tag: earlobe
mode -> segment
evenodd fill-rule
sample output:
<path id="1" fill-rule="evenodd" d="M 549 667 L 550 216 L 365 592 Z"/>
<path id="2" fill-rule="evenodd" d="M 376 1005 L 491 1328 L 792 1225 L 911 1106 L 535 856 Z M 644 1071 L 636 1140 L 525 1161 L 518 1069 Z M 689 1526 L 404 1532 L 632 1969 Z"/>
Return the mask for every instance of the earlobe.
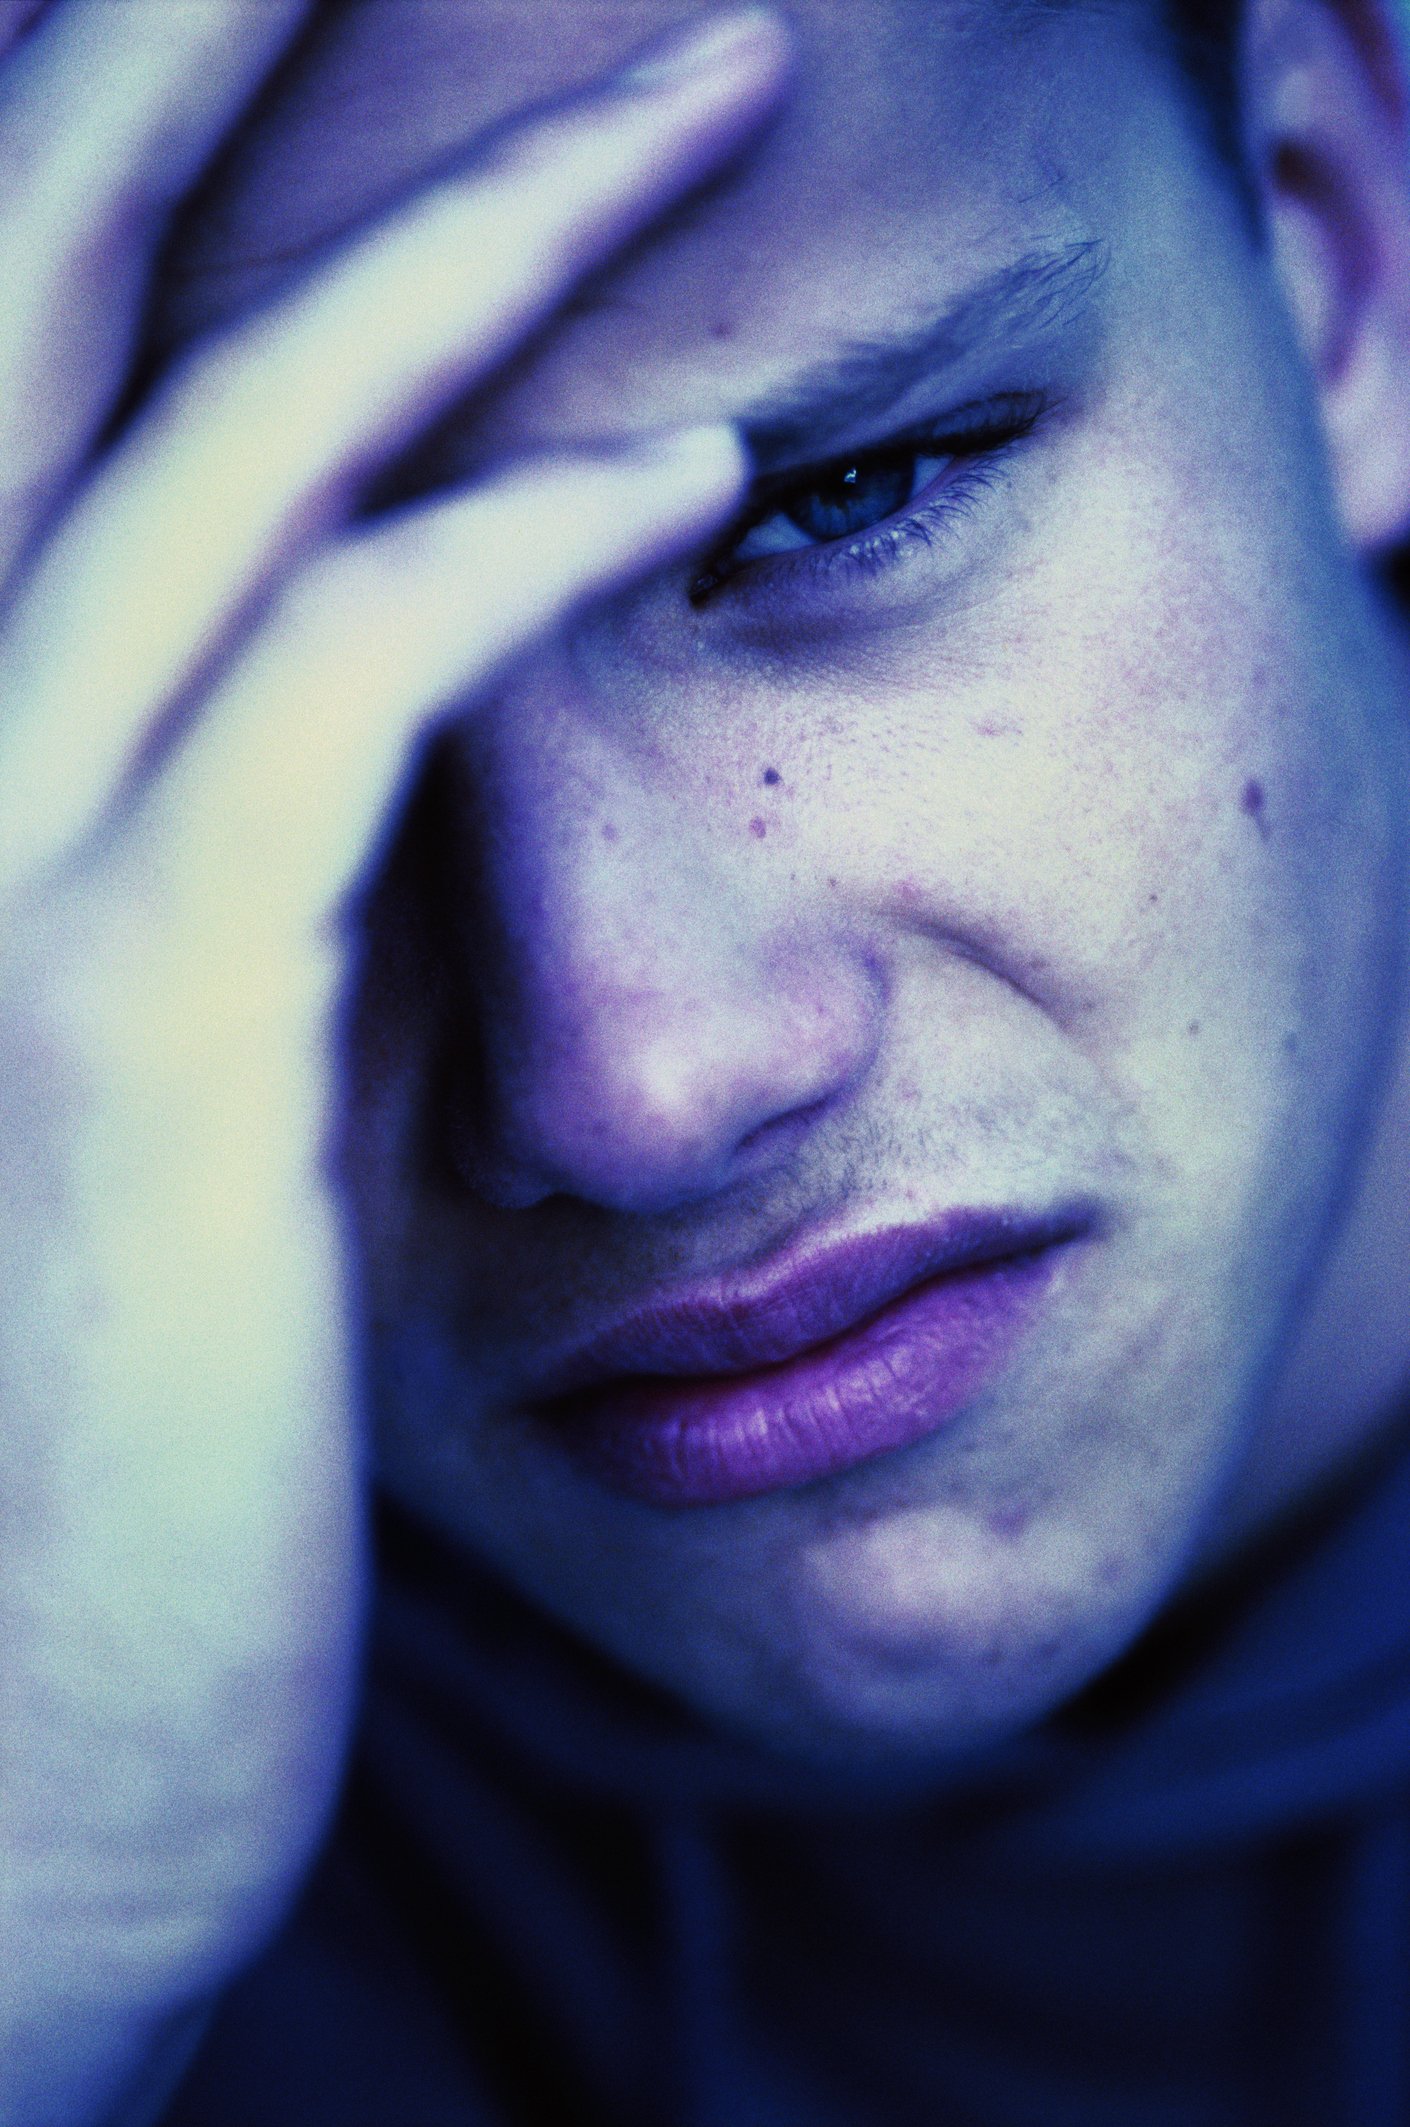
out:
<path id="1" fill-rule="evenodd" d="M 1245 105 L 1248 148 L 1283 293 L 1318 392 L 1335 491 L 1349 541 L 1370 556 L 1394 546 L 1410 534 L 1410 145 L 1406 140 L 1404 100 L 1393 34 L 1374 0 L 1253 0 L 1245 48 Z"/>

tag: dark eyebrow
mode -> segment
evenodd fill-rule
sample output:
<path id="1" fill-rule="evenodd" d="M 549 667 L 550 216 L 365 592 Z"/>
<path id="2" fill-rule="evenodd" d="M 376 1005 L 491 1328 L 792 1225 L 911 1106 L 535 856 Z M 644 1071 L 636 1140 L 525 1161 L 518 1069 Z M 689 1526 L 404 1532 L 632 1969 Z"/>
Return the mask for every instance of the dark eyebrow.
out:
<path id="1" fill-rule="evenodd" d="M 1106 246 L 1093 239 L 1026 254 L 949 302 L 942 311 L 899 335 L 850 342 L 840 354 L 807 371 L 786 390 L 746 410 L 738 417 L 758 470 L 763 473 L 809 456 L 826 455 L 829 441 L 885 415 L 922 376 L 952 366 L 987 342 L 1031 338 L 1054 332 L 1087 307 L 1106 262 Z"/>

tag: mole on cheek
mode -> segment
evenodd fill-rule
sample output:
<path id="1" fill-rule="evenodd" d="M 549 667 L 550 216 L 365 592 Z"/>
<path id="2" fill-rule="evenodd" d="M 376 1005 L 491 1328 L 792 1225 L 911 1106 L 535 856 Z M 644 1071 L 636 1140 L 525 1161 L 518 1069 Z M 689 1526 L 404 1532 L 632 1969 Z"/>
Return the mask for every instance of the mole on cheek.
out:
<path id="1" fill-rule="evenodd" d="M 1258 780 L 1251 778 L 1245 782 L 1241 794 L 1241 809 L 1254 823 L 1261 838 L 1266 842 L 1270 837 L 1271 831 L 1266 815 L 1266 794 L 1263 786 Z"/>

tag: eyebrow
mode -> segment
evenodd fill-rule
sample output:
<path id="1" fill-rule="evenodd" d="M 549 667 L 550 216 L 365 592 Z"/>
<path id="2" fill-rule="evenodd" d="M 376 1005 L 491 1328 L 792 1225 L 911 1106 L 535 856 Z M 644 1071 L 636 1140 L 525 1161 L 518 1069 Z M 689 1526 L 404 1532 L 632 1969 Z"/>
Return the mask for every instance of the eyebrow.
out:
<path id="1" fill-rule="evenodd" d="M 827 450 L 828 442 L 886 415 L 921 378 L 953 366 L 989 343 L 1039 337 L 1059 331 L 1087 309 L 1106 265 L 1106 246 L 1090 239 L 1027 253 L 948 302 L 943 309 L 902 334 L 851 341 L 838 355 L 805 371 L 794 383 L 737 416 L 760 474 Z"/>

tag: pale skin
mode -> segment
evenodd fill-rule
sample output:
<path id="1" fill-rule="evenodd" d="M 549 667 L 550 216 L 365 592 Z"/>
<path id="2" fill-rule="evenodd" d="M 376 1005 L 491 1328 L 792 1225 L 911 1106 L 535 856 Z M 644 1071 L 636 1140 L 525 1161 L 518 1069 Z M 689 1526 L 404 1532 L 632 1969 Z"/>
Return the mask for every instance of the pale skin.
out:
<path id="1" fill-rule="evenodd" d="M 101 2119 L 122 2096 L 172 2013 L 214 1989 L 262 1932 L 307 1854 L 339 1759 L 358 1604 L 356 1463 L 332 1197 L 322 1156 L 341 904 L 369 862 L 421 730 L 573 604 L 699 540 L 735 498 L 742 460 L 728 429 L 609 451 L 546 454 L 385 530 L 348 527 L 355 480 L 516 340 L 589 267 L 726 151 L 763 107 L 777 42 L 755 36 L 710 74 L 609 85 L 422 196 L 253 323 L 186 364 L 125 442 L 92 467 L 89 448 L 125 375 L 133 309 L 161 214 L 132 217 L 134 189 L 187 183 L 298 22 L 295 6 L 78 3 L 54 8 L 8 62 L 9 141 L 26 137 L 28 222 L 9 247 L 8 442 L 6 550 L 15 562 L 3 648 L 5 1174 L 3 1375 L 6 1436 L 3 2094 L 6 2123 Z M 290 774 L 268 778 L 270 748 L 285 752 Z"/>
<path id="2" fill-rule="evenodd" d="M 936 67 L 910 65 L 915 19 L 898 0 L 795 10 L 800 97 L 703 207 L 641 242 L 654 218 L 755 136 L 786 89 L 788 40 L 756 17 L 702 71 L 556 100 L 680 16 L 665 4 L 587 7 L 571 54 L 545 53 L 527 9 L 413 10 L 383 107 L 373 0 L 263 139 L 174 306 L 181 361 L 133 428 L 95 457 L 164 220 L 300 23 L 286 0 L 124 0 L 55 0 L 3 62 L 0 129 L 27 173 L 3 221 L 6 599 L 0 657 L 4 1500 L 4 1922 L 6 2127 L 136 2115 L 174 2019 L 217 1992 L 292 1894 L 335 1783 L 358 1629 L 360 1460 L 331 1130 L 352 1185 L 358 1283 L 385 1355 L 408 1322 L 446 1361 L 416 1395 L 385 1403 L 376 1448 L 387 1479 L 608 1649 L 706 1711 L 792 1749 L 943 1752 L 1039 1717 L 1098 1670 L 1193 1570 L 1243 1543 L 1375 1444 L 1407 1379 L 1403 655 L 1368 566 L 1410 519 L 1405 193 L 1373 59 L 1311 1 L 1257 10 L 1249 118 L 1276 244 L 1255 253 L 1228 181 L 1191 148 L 1188 114 L 1136 38 L 1078 12 L 1018 37 L 929 15 Z M 1103 1236 L 1004 1382 L 948 1434 L 811 1490 L 682 1516 L 602 1493 L 516 1423 L 541 1346 L 677 1272 L 738 1265 L 810 1218 L 1071 1193 L 1099 1202 Z M 685 594 L 746 477 L 732 427 L 812 365 L 1042 243 L 1101 255 L 1086 297 L 915 384 L 906 418 L 1030 387 L 1056 408 L 1017 474 L 915 568 L 838 593 L 774 570 L 772 601 L 693 606 Z M 490 823 L 468 892 L 487 1103 L 450 1118 L 457 1188 L 417 1177 L 404 1138 L 430 1036 L 413 1011 L 361 1032 L 348 1130 L 331 1053 L 351 894 L 374 881 L 425 736 L 454 709 L 459 770 Z M 465 469 L 409 516 L 348 522 L 365 480 L 521 349 L 468 435 Z M 546 98 L 553 110 L 424 189 L 435 159 Z M 318 98 L 363 66 L 366 134 L 333 135 Z M 594 303 L 556 315 L 586 275 L 617 258 Z M 331 261 L 302 256 L 331 231 L 357 233 Z"/>

